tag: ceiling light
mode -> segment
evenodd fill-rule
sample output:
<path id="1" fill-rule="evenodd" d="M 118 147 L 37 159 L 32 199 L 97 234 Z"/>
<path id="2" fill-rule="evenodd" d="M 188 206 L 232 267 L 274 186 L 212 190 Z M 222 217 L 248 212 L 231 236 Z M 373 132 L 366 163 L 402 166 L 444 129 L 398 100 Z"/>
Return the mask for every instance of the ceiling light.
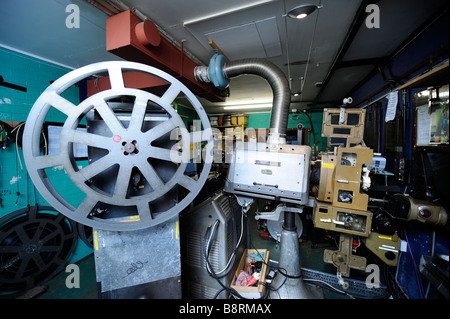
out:
<path id="1" fill-rule="evenodd" d="M 224 110 L 230 110 L 245 109 L 249 109 L 264 108 L 268 108 L 272 107 L 272 104 L 251 104 L 247 105 L 238 105 L 228 106 L 224 106 Z"/>
<path id="2" fill-rule="evenodd" d="M 317 9 L 321 8 L 320 6 L 309 4 L 306 4 L 295 7 L 288 12 L 287 16 L 292 17 L 290 18 L 302 19 L 306 17 Z"/>

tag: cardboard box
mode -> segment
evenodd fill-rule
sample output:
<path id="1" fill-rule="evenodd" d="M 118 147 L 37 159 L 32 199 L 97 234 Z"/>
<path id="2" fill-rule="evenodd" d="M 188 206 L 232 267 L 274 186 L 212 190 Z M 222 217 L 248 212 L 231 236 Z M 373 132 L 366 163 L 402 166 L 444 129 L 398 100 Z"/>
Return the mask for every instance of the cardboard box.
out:
<path id="1" fill-rule="evenodd" d="M 247 125 L 248 123 L 248 114 L 234 114 L 232 115 L 231 116 L 231 124 L 234 125 Z"/>
<path id="2" fill-rule="evenodd" d="M 251 299 L 255 299 L 260 298 L 265 294 L 266 288 L 264 284 L 266 275 L 268 270 L 267 266 L 269 261 L 269 251 L 265 249 L 246 249 L 243 254 L 234 276 L 231 283 L 231 288 L 235 289 L 242 297 Z M 261 273 L 259 281 L 257 286 L 236 286 L 235 283 L 238 276 L 241 270 L 246 270 L 251 262 L 251 258 L 247 257 L 253 253 L 258 254 L 258 253 L 264 256 L 264 261 L 261 268 Z"/>

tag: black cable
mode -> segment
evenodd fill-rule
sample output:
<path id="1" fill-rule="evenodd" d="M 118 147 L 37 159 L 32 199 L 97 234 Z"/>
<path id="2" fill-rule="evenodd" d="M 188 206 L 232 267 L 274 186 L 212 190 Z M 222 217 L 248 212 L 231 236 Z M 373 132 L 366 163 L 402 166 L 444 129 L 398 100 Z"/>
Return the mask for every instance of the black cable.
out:
<path id="1" fill-rule="evenodd" d="M 214 240 L 216 237 L 217 231 L 219 224 L 219 223 L 217 219 L 216 222 L 212 231 L 209 242 L 206 247 L 206 253 L 209 259 L 210 250 L 211 251 Z M 232 267 L 234 262 L 235 257 L 233 254 L 232 259 L 232 260 L 228 266 L 225 270 L 220 272 L 221 274 L 223 271 L 223 274 L 219 275 L 215 274 L 218 278 L 222 278 L 226 276 L 228 274 Z"/>
<path id="2" fill-rule="evenodd" d="M 220 288 L 222 289 L 218 290 L 213 298 L 213 299 L 217 299 L 217 298 L 220 294 L 221 293 L 224 291 L 227 291 L 223 288 Z"/>
<path id="3" fill-rule="evenodd" d="M 313 125 L 312 120 L 310 116 L 306 111 L 305 109 L 303 112 L 308 118 L 310 123 L 311 129 L 311 130 L 313 134 L 314 145 L 316 145 L 315 132 Z"/>
<path id="4" fill-rule="evenodd" d="M 246 298 L 241 295 L 234 289 L 230 287 L 225 286 L 220 279 L 222 277 L 218 277 L 215 273 L 209 261 L 209 259 L 207 255 L 207 251 L 206 242 L 209 234 L 210 234 L 212 225 L 210 225 L 205 233 L 204 238 L 202 242 L 202 251 L 207 265 L 206 269 L 209 275 L 215 279 L 219 284 L 222 288 L 216 294 L 214 298 L 217 298 L 218 295 L 224 291 L 224 290 L 237 297 L 241 299 L 248 299 L 250 298 Z M 257 299 L 266 299 L 269 294 L 270 289 L 266 289 L 265 293 L 262 297 L 258 298 L 254 298 Z"/>
<path id="5" fill-rule="evenodd" d="M 295 276 L 287 274 L 287 270 L 283 268 L 279 267 L 275 268 L 284 276 L 291 279 L 298 279 L 302 277 L 301 273 L 299 276 Z M 252 244 L 252 248 L 255 249 L 258 254 L 259 254 L 262 259 L 264 264 L 266 264 L 268 268 L 272 269 L 268 264 L 264 262 L 264 259 L 261 254 L 256 247 Z M 285 272 L 281 271 L 282 268 Z"/>
<path id="6" fill-rule="evenodd" d="M 252 244 L 251 244 L 253 249 L 255 249 L 258 254 L 262 259 L 264 264 L 270 269 L 273 270 L 275 269 L 282 274 L 285 278 L 281 285 L 279 287 L 275 288 L 271 287 L 270 284 L 267 286 L 267 290 L 274 291 L 276 291 L 280 289 L 286 282 L 288 278 L 293 279 L 299 279 L 303 276 L 301 274 L 299 277 L 293 276 L 287 274 L 287 270 L 281 267 L 276 267 L 278 268 L 273 267 L 269 267 L 271 266 L 265 262 L 264 259 L 261 254 L 256 247 Z M 282 268 L 285 272 L 281 271 Z"/>
<path id="7" fill-rule="evenodd" d="M 236 255 L 238 249 L 237 228 L 237 223 L 234 215 L 235 215 L 233 204 L 231 198 L 231 196 L 228 196 L 228 200 L 231 211 L 231 215 L 233 232 L 233 236 L 234 242 L 233 251 L 231 257 L 231 262 L 229 259 L 229 264 L 225 270 L 221 271 L 220 270 L 221 275 L 220 276 L 216 274 L 217 278 L 222 278 L 226 276 L 230 272 L 233 267 L 235 261 Z M 219 221 L 217 219 L 213 230 L 213 231 L 210 237 L 211 239 L 208 244 L 206 248 L 207 250 L 207 256 L 209 257 L 210 250 L 212 249 L 212 246 L 217 233 L 217 229 L 219 225 Z M 240 226 L 243 227 L 243 225 Z"/>
<path id="8" fill-rule="evenodd" d="M 230 287 L 225 286 L 217 276 L 214 271 L 214 270 L 210 264 L 207 254 L 205 244 L 209 234 L 212 226 L 209 226 L 206 232 L 205 231 L 204 239 L 202 242 L 202 251 L 207 265 L 206 269 L 209 275 L 214 278 L 218 282 L 220 286 L 228 292 L 242 299 L 247 299 L 242 296 L 234 289 Z"/>

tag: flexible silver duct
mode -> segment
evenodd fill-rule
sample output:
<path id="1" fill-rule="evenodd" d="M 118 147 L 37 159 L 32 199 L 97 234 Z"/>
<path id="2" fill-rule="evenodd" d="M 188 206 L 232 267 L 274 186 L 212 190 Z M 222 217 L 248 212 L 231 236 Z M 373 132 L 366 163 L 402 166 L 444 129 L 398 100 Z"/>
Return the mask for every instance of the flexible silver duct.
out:
<path id="1" fill-rule="evenodd" d="M 211 60 L 209 67 L 199 66 L 194 69 L 194 76 L 197 81 L 208 82 L 212 82 L 219 87 L 228 82 L 230 78 L 245 74 L 250 75 L 256 75 L 266 79 L 271 87 L 273 94 L 273 104 L 270 123 L 269 138 L 268 142 L 276 144 L 281 143 L 285 143 L 285 137 L 289 112 L 291 94 L 288 81 L 282 71 L 274 64 L 264 59 L 256 58 L 249 58 L 221 64 L 221 62 L 226 58 L 220 57 L 217 60 L 215 55 Z"/>
<path id="2" fill-rule="evenodd" d="M 290 101 L 291 96 L 290 91 L 289 84 L 283 72 L 274 64 L 264 59 L 254 58 L 248 58 L 225 63 L 223 71 L 227 78 L 230 78 L 246 74 L 258 75 L 267 80 L 273 91 L 273 104 L 270 122 L 270 131 L 269 133 L 272 141 L 284 140 L 286 132 L 289 113 Z"/>

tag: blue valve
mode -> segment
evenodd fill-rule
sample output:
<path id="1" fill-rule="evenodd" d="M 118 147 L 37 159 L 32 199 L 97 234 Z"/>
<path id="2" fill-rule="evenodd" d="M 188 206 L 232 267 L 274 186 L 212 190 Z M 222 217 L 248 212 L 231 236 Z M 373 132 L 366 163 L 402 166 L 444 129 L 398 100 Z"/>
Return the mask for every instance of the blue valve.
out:
<path id="1" fill-rule="evenodd" d="M 229 84 L 230 80 L 226 77 L 223 71 L 223 65 L 227 62 L 226 58 L 222 55 L 217 53 L 215 54 L 214 54 L 210 61 L 210 63 L 208 69 L 208 73 L 210 80 L 214 85 L 216 87 L 220 89 L 220 90 L 224 90 Z"/>

